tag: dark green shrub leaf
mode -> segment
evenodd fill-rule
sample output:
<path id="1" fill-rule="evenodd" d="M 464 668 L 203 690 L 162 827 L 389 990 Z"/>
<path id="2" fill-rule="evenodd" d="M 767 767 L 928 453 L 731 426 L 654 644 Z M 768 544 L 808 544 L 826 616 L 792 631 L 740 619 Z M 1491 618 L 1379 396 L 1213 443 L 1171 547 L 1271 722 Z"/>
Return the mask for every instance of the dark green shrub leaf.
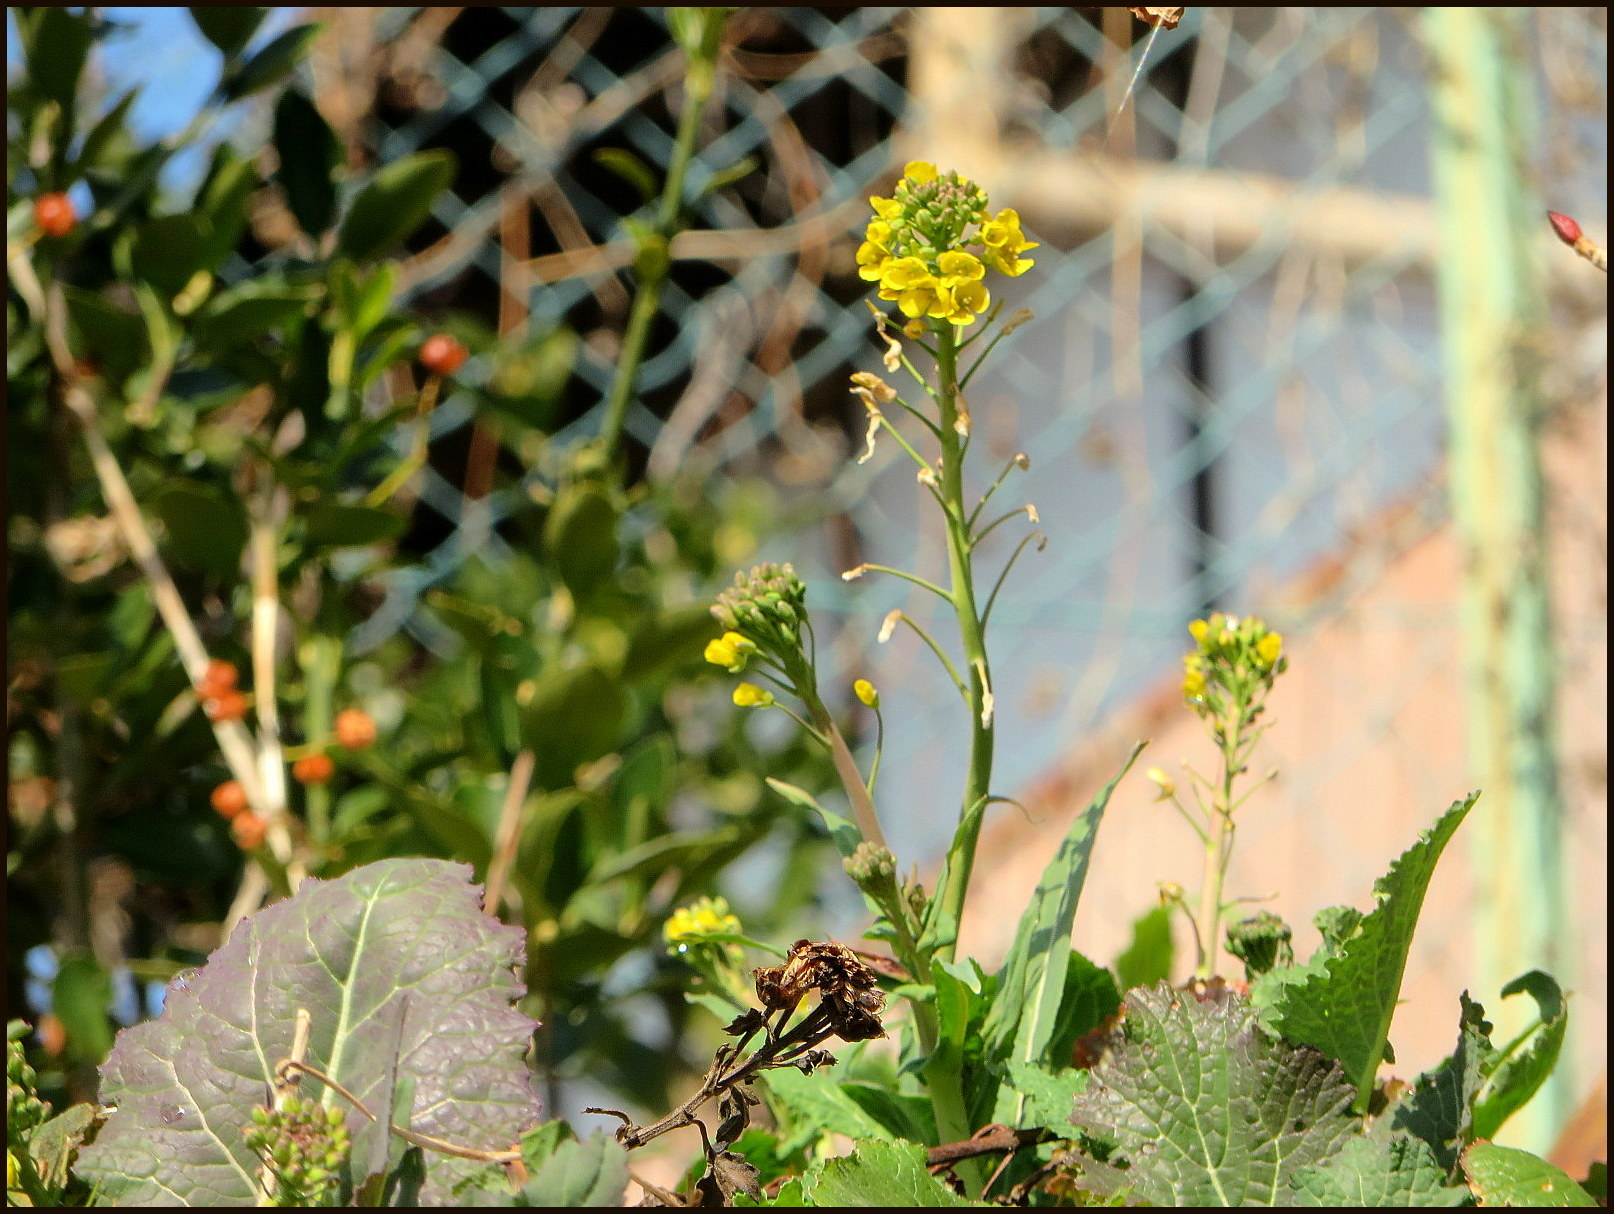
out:
<path id="1" fill-rule="evenodd" d="M 554 788 L 571 782 L 576 767 L 604 756 L 617 744 L 628 707 L 628 694 L 623 684 L 598 666 L 586 665 L 568 670 L 549 670 L 538 678 L 533 698 L 522 710 L 523 743 L 538 755 L 538 773 L 544 786 Z"/>
<path id="2" fill-rule="evenodd" d="M 1339 1208 L 1430 1207 L 1463 1206 L 1472 1199 L 1467 1188 L 1448 1186 L 1445 1172 L 1425 1142 L 1404 1134 L 1376 1133 L 1351 1139 L 1337 1155 L 1295 1174 L 1290 1205 Z"/>
<path id="3" fill-rule="evenodd" d="M 144 318 L 114 306 L 99 295 L 68 285 L 63 290 L 69 318 L 82 340 L 76 344 L 75 353 L 90 359 L 111 385 L 119 385 L 150 359 L 150 346 Z"/>
<path id="4" fill-rule="evenodd" d="M 274 1080 L 274 1068 L 289 1052 L 298 1007 L 313 1013 L 308 1062 L 338 1081 L 383 1118 L 408 1078 L 414 1099 L 395 1116 L 418 1132 L 479 1149 L 508 1149 L 540 1112 L 523 1056 L 534 1023 L 510 1007 L 524 992 L 512 969 L 521 960 L 523 933 L 484 915 L 467 867 L 436 860 L 402 859 L 367 865 L 332 881 L 307 880 L 297 895 L 251 916 L 181 991 L 172 992 L 161 1018 L 122 1032 L 102 1069 L 102 1099 L 118 1108 L 80 1160 L 80 1174 L 113 1203 L 251 1204 L 259 1165 L 243 1143 L 242 1130 Z M 455 1179 L 478 1166 L 430 1152 L 421 1199 L 430 1205 L 446 1202 Z M 383 1126 L 350 1112 L 355 1169 L 390 1154 L 390 1136 Z M 304 1094 L 323 1095 L 316 1080 L 304 1078 Z"/>
<path id="5" fill-rule="evenodd" d="M 226 59 L 233 59 L 244 49 L 269 12 L 268 8 L 238 7 L 191 7 L 188 11 L 205 38 L 220 50 Z"/>
<path id="6" fill-rule="evenodd" d="M 545 552 L 569 590 L 579 599 L 586 598 L 596 585 L 614 570 L 619 556 L 617 534 L 618 510 L 605 490 L 589 484 L 577 484 L 563 489 L 552 506 L 544 524 L 543 537 Z"/>
<path id="7" fill-rule="evenodd" d="M 1317 1048 L 1342 1062 L 1356 1087 L 1358 1109 L 1365 1108 L 1383 1052 L 1398 999 L 1406 960 L 1427 888 L 1442 851 L 1477 799 L 1477 793 L 1457 802 L 1392 865 L 1387 875 L 1374 884 L 1375 906 L 1368 914 L 1319 917 L 1318 926 L 1324 929 L 1325 943 L 1305 965 L 1277 968 L 1261 976 L 1252 987 L 1252 998 L 1268 1030 Z"/>
<path id="8" fill-rule="evenodd" d="M 203 259 L 204 266 L 216 270 L 235 248 L 247 226 L 250 197 L 259 182 L 254 162 L 243 157 L 227 144 L 222 144 L 215 152 L 203 185 L 198 192 L 196 209 L 212 225 Z"/>
<path id="9" fill-rule="evenodd" d="M 227 71 L 221 86 L 222 95 L 228 100 L 236 100 L 277 83 L 293 71 L 320 30 L 318 24 L 305 24 L 289 29 L 272 40 L 248 60 Z"/>
<path id="10" fill-rule="evenodd" d="M 65 1027 L 69 1052 L 77 1061 L 94 1062 L 105 1057 L 114 1040 L 107 1014 L 113 999 L 112 981 L 94 956 L 86 951 L 73 951 L 63 956 L 52 986 L 52 1008 Z"/>
<path id="11" fill-rule="evenodd" d="M 71 109 L 75 101 L 79 80 L 86 62 L 92 39 L 89 12 L 73 13 L 66 8 L 52 6 L 40 11 L 30 37 L 25 34 L 22 40 L 27 79 L 42 98 L 56 102 L 65 109 Z"/>
<path id="12" fill-rule="evenodd" d="M 166 547 L 181 563 L 193 569 L 227 579 L 237 571 L 249 529 L 246 513 L 239 500 L 213 487 L 186 480 L 171 480 L 165 484 L 153 501 L 153 510 L 161 520 L 167 533 Z"/>
<path id="13" fill-rule="evenodd" d="M 1148 1204 L 1168 1206 L 1286 1205 L 1293 1175 L 1338 1153 L 1359 1123 L 1347 1114 L 1353 1090 L 1338 1066 L 1309 1047 L 1273 1041 L 1259 1030 L 1250 1003 L 1223 987 L 1203 999 L 1165 984 L 1129 993 L 1120 1025 L 1113 1033 L 1084 1093 L 1078 1096 L 1071 1120 L 1090 1134 L 1115 1146 L 1110 1163 L 1130 1162 L 1129 1171 L 1084 1166 L 1088 1183 L 1104 1193 L 1126 1183 Z"/>
<path id="14" fill-rule="evenodd" d="M 210 248 L 211 226 L 204 216 L 193 214 L 179 214 L 153 219 L 136 229 L 129 252 L 131 270 L 136 278 L 151 285 L 168 298 L 178 294 L 204 265 Z"/>
<path id="15" fill-rule="evenodd" d="M 115 137 L 121 134 L 126 137 L 126 121 L 129 111 L 141 90 L 139 86 L 128 90 L 86 134 L 78 154 L 78 163 L 81 169 L 95 167 L 103 153 L 110 147 Z"/>
<path id="16" fill-rule="evenodd" d="M 451 184 L 456 172 L 455 156 L 446 150 L 437 149 L 412 155 L 382 168 L 354 199 L 339 227 L 336 250 L 342 255 L 361 262 L 380 256 L 407 238 L 427 219 L 438 196 Z"/>
<path id="17" fill-rule="evenodd" d="M 318 547 L 364 546 L 394 539 L 403 533 L 409 521 L 405 516 L 383 508 L 331 502 L 318 502 L 309 508 L 306 518 L 308 544 Z"/>
<path id="18" fill-rule="evenodd" d="M 1524 1150 L 1499 1146 L 1486 1142 L 1476 1142 L 1462 1154 L 1462 1169 L 1480 1205 L 1522 1207 L 1587 1207 L 1599 1204 L 1586 1191 L 1559 1168 Z"/>
<path id="19" fill-rule="evenodd" d="M 309 98 L 296 89 L 286 89 L 275 105 L 272 138 L 279 162 L 275 175 L 283 189 L 288 207 L 304 232 L 316 240 L 332 225 L 336 208 L 336 186 L 332 176 L 341 161 L 341 149 L 336 135 Z"/>
<path id="20" fill-rule="evenodd" d="M 290 326 L 305 316 L 314 298 L 310 288 L 289 286 L 271 281 L 251 280 L 217 295 L 198 313 L 195 322 L 194 338 L 199 346 L 222 349 L 250 342 Z"/>

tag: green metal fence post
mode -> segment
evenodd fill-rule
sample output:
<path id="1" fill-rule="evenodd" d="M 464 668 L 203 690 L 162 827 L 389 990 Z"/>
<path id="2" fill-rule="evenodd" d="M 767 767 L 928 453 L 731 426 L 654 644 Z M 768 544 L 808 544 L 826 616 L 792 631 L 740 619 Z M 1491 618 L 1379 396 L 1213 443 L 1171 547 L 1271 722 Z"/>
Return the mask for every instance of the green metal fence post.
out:
<path id="1" fill-rule="evenodd" d="M 1463 556 L 1463 631 L 1472 768 L 1484 793 L 1471 827 L 1481 898 L 1476 902 L 1474 927 L 1480 991 L 1501 1040 L 1523 1010 L 1500 1005 L 1498 987 L 1527 969 L 1544 968 L 1567 983 L 1572 951 L 1564 946 L 1562 807 L 1555 742 L 1555 678 L 1539 435 L 1542 408 L 1530 340 L 1545 314 L 1542 282 L 1530 255 L 1543 221 L 1532 185 L 1529 160 L 1536 125 L 1521 9 L 1427 8 L 1422 16 L 1433 65 L 1433 166 L 1442 245 L 1438 275 L 1449 418 L 1451 498 Z M 1566 1068 L 1562 1068 L 1508 1129 L 1518 1145 L 1544 1152 L 1567 1113 Z"/>

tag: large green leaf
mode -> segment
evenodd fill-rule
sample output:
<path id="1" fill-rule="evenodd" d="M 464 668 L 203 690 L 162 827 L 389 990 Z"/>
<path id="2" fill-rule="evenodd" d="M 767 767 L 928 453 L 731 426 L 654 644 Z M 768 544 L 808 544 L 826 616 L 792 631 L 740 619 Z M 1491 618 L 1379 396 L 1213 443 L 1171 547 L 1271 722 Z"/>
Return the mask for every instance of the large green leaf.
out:
<path id="1" fill-rule="evenodd" d="M 1357 1108 L 1365 1109 L 1385 1047 L 1391 1020 L 1398 1002 L 1409 949 L 1428 885 L 1444 848 L 1477 799 L 1478 792 L 1452 804 L 1431 829 L 1393 863 L 1387 875 L 1375 883 L 1376 906 L 1364 916 L 1345 908 L 1318 917 L 1325 942 L 1306 964 L 1270 970 L 1258 979 L 1251 992 L 1264 1026 L 1293 1040 L 1314 1046 L 1342 1062 L 1357 1089 Z"/>
<path id="2" fill-rule="evenodd" d="M 1338 1065 L 1308 1047 L 1273 1041 L 1259 1030 L 1249 1002 L 1224 987 L 1203 997 L 1164 985 L 1129 993 L 1120 1026 L 1114 1031 L 1084 1093 L 1077 1098 L 1071 1120 L 1092 1135 L 1115 1146 L 1109 1164 L 1130 1163 L 1129 1171 L 1084 1163 L 1088 1184 L 1103 1193 L 1128 1184 L 1145 1203 L 1166 1206 L 1285 1205 L 1296 1173 L 1335 1155 L 1359 1125 L 1347 1112 L 1353 1093 Z"/>
<path id="3" fill-rule="evenodd" d="M 620 513 L 606 490 L 590 484 L 567 486 L 559 493 L 546 518 L 543 531 L 544 549 L 557 573 L 575 597 L 583 599 L 615 568 L 619 554 L 617 531 Z"/>
<path id="4" fill-rule="evenodd" d="M 279 35 L 248 59 L 228 70 L 221 84 L 221 91 L 227 100 L 236 100 L 277 83 L 293 71 L 320 30 L 316 23 L 295 26 Z"/>
<path id="5" fill-rule="evenodd" d="M 1098 828 L 1113 791 L 1143 748 L 1140 743 L 1073 825 L 1045 870 L 1020 921 L 1016 936 L 999 975 L 996 996 L 983 1028 L 988 1057 L 1049 1066 L 1048 1048 L 1056 1033 L 1071 950 L 1070 943 L 1074 918 Z M 1025 1101 L 1013 1112 L 1017 1124 Z"/>
<path id="6" fill-rule="evenodd" d="M 164 484 L 153 502 L 153 509 L 165 526 L 167 548 L 180 562 L 191 568 L 226 579 L 236 572 L 248 537 L 249 526 L 245 510 L 238 499 L 211 486 L 191 480 L 177 479 Z"/>
<path id="7" fill-rule="evenodd" d="M 1476 1142 L 1462 1156 L 1462 1168 L 1480 1205 L 1487 1206 L 1534 1207 L 1589 1207 L 1600 1204 L 1560 1169 L 1525 1150 L 1497 1146 L 1487 1142 Z"/>
<path id="8" fill-rule="evenodd" d="M 803 1189 L 814 1206 L 873 1207 L 964 1207 L 982 1205 L 959 1196 L 927 1171 L 924 1147 L 902 1141 L 871 1140 L 858 1142 L 851 1156 L 820 1161 L 803 1177 Z"/>
<path id="9" fill-rule="evenodd" d="M 122 1032 L 102 1069 L 101 1099 L 117 1110 L 80 1159 L 80 1174 L 114 1204 L 251 1205 L 259 1164 L 243 1143 L 243 1129 L 273 1083 L 276 1064 L 289 1055 L 298 1008 L 313 1014 L 307 1059 L 384 1118 L 396 1094 L 412 1083 L 412 1101 L 395 1115 L 416 1131 L 476 1149 L 508 1149 L 540 1112 L 523 1055 L 535 1024 L 510 1006 L 524 993 L 513 968 L 521 962 L 523 933 L 484 914 L 467 866 L 426 859 L 399 859 L 367 865 L 332 881 L 306 880 L 296 896 L 271 906 L 242 923 L 184 989 L 171 992 L 161 1018 Z M 350 1113 L 355 1169 L 390 1152 L 386 1128 Z M 454 1180 L 475 1166 L 428 1152 L 425 1200 L 443 1203 Z M 336 1094 L 305 1077 L 304 1091 L 336 1104 Z"/>
<path id="10" fill-rule="evenodd" d="M 1141 986 L 1149 986 L 1169 978 L 1172 970 L 1175 949 L 1171 929 L 1171 907 L 1155 906 L 1134 921 L 1130 945 L 1116 959 L 1114 968 L 1118 985 L 1122 991 Z"/>
<path id="11" fill-rule="evenodd" d="M 1426 1142 L 1401 1133 L 1376 1133 L 1351 1139 L 1338 1154 L 1295 1175 L 1292 1186 L 1294 1193 L 1289 1205 L 1338 1208 L 1421 1207 L 1447 1207 L 1467 1205 L 1471 1195 L 1465 1187 L 1447 1185 L 1445 1169 L 1441 1167 Z"/>
<path id="12" fill-rule="evenodd" d="M 613 1139 L 599 1130 L 583 1141 L 571 1139 L 558 1142 L 522 1188 L 519 1204 L 547 1208 L 612 1207 L 621 1206 L 629 1177 L 626 1151 Z"/>
<path id="13" fill-rule="evenodd" d="M 203 268 L 210 249 L 211 225 L 205 216 L 197 214 L 176 214 L 151 220 L 135 230 L 130 251 L 130 264 L 136 278 L 150 284 L 168 298 L 181 291 L 197 271 Z"/>
<path id="14" fill-rule="evenodd" d="M 76 14 L 63 7 L 50 6 L 43 9 L 35 24 L 25 26 L 19 22 L 19 32 L 23 33 L 23 54 L 29 82 L 41 97 L 57 102 L 66 110 L 72 107 L 91 43 L 90 15 L 87 11 Z"/>
<path id="15" fill-rule="evenodd" d="M 451 184 L 457 168 L 453 154 L 441 148 L 406 157 L 381 169 L 356 196 L 341 223 L 337 239 L 337 252 L 358 262 L 380 256 L 407 238 L 428 217 L 438 196 Z"/>

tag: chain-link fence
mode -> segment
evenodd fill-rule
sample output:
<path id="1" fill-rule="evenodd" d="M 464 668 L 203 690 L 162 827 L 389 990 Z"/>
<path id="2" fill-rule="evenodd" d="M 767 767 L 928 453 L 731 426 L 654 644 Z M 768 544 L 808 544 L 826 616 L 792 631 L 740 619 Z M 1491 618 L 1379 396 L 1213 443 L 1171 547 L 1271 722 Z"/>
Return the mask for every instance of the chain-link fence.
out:
<path id="1" fill-rule="evenodd" d="M 883 649 L 873 639 L 888 610 L 930 611 L 905 582 L 835 575 L 864 561 L 938 574 L 946 558 L 906 462 L 886 444 L 858 465 L 863 413 L 846 391 L 846 374 L 878 363 L 853 257 L 869 194 L 883 192 L 906 159 L 923 158 L 974 176 L 1042 242 L 1036 269 L 1004 293 L 1036 313 L 969 390 L 978 449 L 1000 464 L 1023 450 L 1032 466 L 1005 489 L 1036 505 L 1048 547 L 1022 556 L 992 618 L 1002 792 L 1025 788 L 1174 666 L 1188 621 L 1212 607 L 1262 610 L 1291 637 L 1318 640 L 1316 694 L 1357 695 L 1279 756 L 1292 772 L 1285 805 L 1310 804 L 1332 780 L 1381 779 L 1368 796 L 1402 798 L 1381 831 L 1317 824 L 1291 862 L 1298 880 L 1324 855 L 1357 904 L 1386 859 L 1462 787 L 1433 779 L 1438 748 L 1462 771 L 1457 564 L 1415 566 L 1445 525 L 1447 431 L 1436 271 L 1441 257 L 1487 257 L 1487 249 L 1445 246 L 1431 182 L 1432 89 L 1427 26 L 1406 9 L 1189 9 L 1180 28 L 1149 34 L 1125 9 L 739 9 L 691 188 L 748 156 L 757 169 L 694 207 L 628 428 L 652 479 L 690 465 L 716 476 L 763 473 L 817 523 L 768 550 L 813 572 L 812 606 L 845 674 L 874 677 L 888 703 L 883 786 L 900 853 L 933 859 L 952 822 L 962 719 L 926 649 L 903 631 Z M 432 145 L 456 150 L 461 177 L 406 274 L 417 303 L 471 308 L 505 333 L 568 323 L 583 336 L 566 435 L 589 433 L 613 367 L 634 246 L 622 223 L 640 199 L 595 153 L 624 148 L 656 172 L 671 151 L 681 64 L 658 9 L 335 9 L 314 63 L 319 103 L 358 155 L 384 161 Z M 1604 434 L 1603 282 L 1554 243 L 1543 222 L 1539 254 L 1554 310 L 1541 338 L 1549 439 L 1549 520 L 1559 564 L 1595 570 L 1555 581 L 1565 702 L 1568 829 L 1605 842 L 1606 536 Z M 1599 234 L 1606 231 L 1606 9 L 1535 10 L 1512 68 L 1533 80 L 1534 191 Z M 374 645 L 400 629 L 443 643 L 421 594 L 474 553 L 497 558 L 501 523 L 544 470 L 498 462 L 466 398 L 439 406 L 423 506 L 438 517 L 424 568 L 393 587 L 354 645 Z M 1577 920 L 1602 923 L 1607 879 L 1598 865 L 1576 876 Z M 1006 525 L 986 560 L 1004 560 L 1022 536 Z M 1438 739 L 1406 724 L 1416 705 L 1417 725 L 1449 713 Z M 1607 990 L 1595 966 L 1581 989 Z"/>

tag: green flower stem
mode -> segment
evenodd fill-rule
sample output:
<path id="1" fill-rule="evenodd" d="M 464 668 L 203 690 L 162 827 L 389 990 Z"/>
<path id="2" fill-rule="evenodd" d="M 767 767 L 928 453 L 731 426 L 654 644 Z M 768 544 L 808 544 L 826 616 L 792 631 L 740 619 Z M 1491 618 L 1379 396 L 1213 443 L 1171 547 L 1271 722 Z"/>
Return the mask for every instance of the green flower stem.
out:
<path id="1" fill-rule="evenodd" d="M 615 375 L 606 404 L 600 442 L 608 464 L 616 463 L 628 406 L 636 390 L 639 371 L 644 359 L 652 323 L 658 311 L 660 295 L 671 268 L 670 243 L 681 225 L 683 196 L 688 168 L 694 156 L 697 133 L 711 95 L 717 48 L 712 46 L 710 59 L 700 57 L 705 52 L 693 50 L 686 70 L 684 102 L 659 206 L 655 231 L 641 246 L 635 265 L 638 280 Z"/>
<path id="2" fill-rule="evenodd" d="M 940 406 L 941 494 L 947 506 L 945 511 L 953 603 L 968 672 L 971 742 L 968 772 L 962 801 L 960 830 L 966 833 L 958 850 L 960 871 L 950 874 L 942 910 L 961 923 L 979 830 L 980 817 L 971 818 L 970 810 L 989 796 L 994 743 L 993 725 L 986 711 L 990 674 L 980 616 L 976 604 L 971 560 L 972 542 L 966 519 L 962 467 L 964 440 L 953 427 L 958 415 L 957 336 L 951 324 L 937 324 L 938 402 Z M 947 943 L 941 951 L 949 961 L 953 959 L 957 940 Z"/>
<path id="3" fill-rule="evenodd" d="M 997 578 L 989 595 L 981 615 L 981 624 L 984 631 L 999 593 L 1014 565 L 1028 544 L 1042 536 L 1041 531 L 1035 531 L 1022 538 Z"/>
<path id="4" fill-rule="evenodd" d="M 1239 801 L 1234 798 L 1233 789 L 1248 749 L 1245 733 L 1251 722 L 1251 707 L 1242 693 L 1236 699 L 1228 716 L 1222 739 L 1223 760 L 1220 787 L 1214 792 L 1205 834 L 1205 859 L 1200 904 L 1196 919 L 1196 932 L 1200 945 L 1200 958 L 1195 977 L 1206 981 L 1215 975 L 1221 944 L 1221 925 L 1225 876 L 1230 859 L 1235 830 L 1233 814 Z"/>
<path id="5" fill-rule="evenodd" d="M 968 692 L 952 661 L 925 629 L 905 613 L 901 613 L 900 620 L 919 635 L 936 656 L 943 666 L 960 696 L 968 702 Z"/>
<path id="6" fill-rule="evenodd" d="M 898 577 L 933 593 L 950 605 L 954 602 L 952 595 L 947 591 L 926 579 L 899 569 L 881 564 L 866 563 L 857 567 L 856 572 L 879 572 Z M 843 580 L 852 580 L 849 576 Z"/>
<path id="7" fill-rule="evenodd" d="M 304 643 L 298 655 L 304 674 L 305 697 L 303 719 L 305 737 L 311 741 L 323 739 L 331 732 L 333 722 L 332 703 L 334 690 L 340 671 L 342 641 L 338 637 L 316 636 Z M 322 848 L 329 841 L 331 793 L 328 783 L 304 786 L 304 802 L 309 834 L 315 845 Z"/>

